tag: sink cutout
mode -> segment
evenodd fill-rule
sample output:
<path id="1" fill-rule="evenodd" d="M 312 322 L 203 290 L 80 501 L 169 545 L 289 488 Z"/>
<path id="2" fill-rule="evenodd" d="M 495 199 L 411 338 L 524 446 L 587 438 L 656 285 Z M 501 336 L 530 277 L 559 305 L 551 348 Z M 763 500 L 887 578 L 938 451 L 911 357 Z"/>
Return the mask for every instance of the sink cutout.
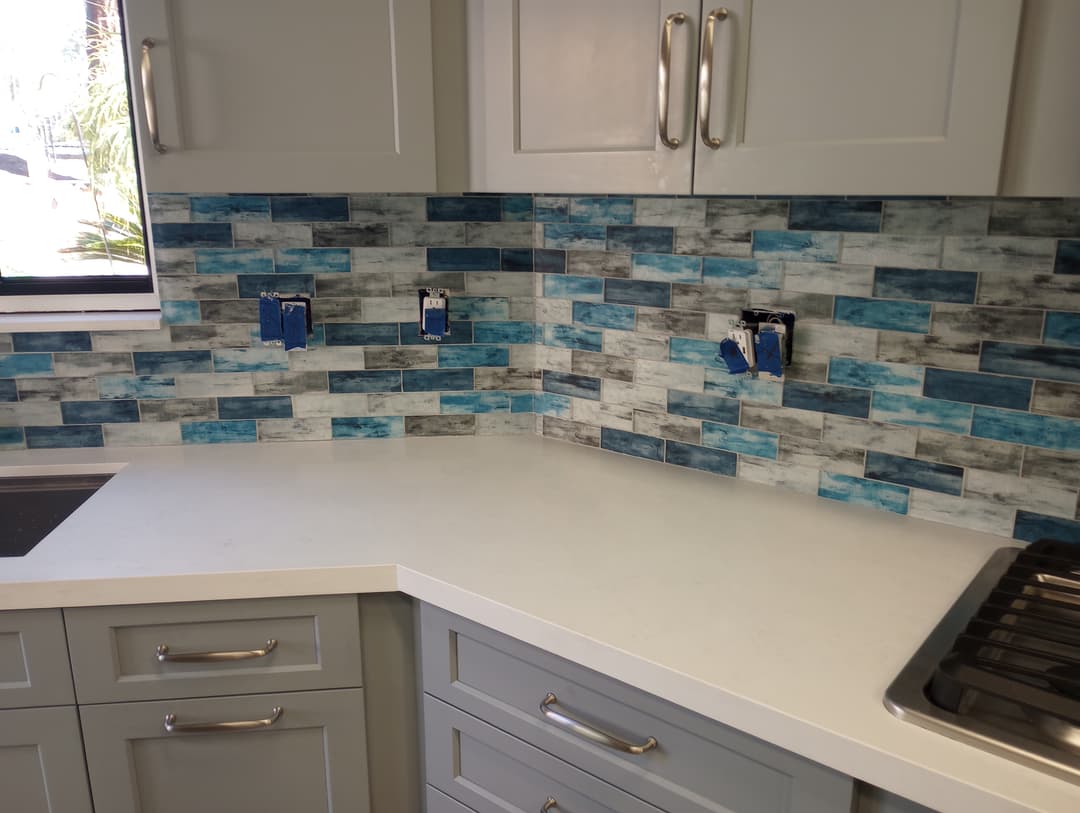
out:
<path id="1" fill-rule="evenodd" d="M 0 478 L 0 557 L 23 557 L 88 499 L 111 478 L 113 474 L 74 474 L 70 475 L 36 476 Z"/>

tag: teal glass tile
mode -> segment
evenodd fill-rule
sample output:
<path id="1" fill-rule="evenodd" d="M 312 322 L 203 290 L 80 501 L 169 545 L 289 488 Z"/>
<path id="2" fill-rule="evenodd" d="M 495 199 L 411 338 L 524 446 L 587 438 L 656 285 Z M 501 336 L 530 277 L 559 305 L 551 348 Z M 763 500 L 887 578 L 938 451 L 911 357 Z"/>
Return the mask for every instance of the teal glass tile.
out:
<path id="1" fill-rule="evenodd" d="M 601 448 L 633 456 L 659 461 L 664 460 L 664 440 L 655 437 L 607 427 L 601 427 Z"/>
<path id="2" fill-rule="evenodd" d="M 886 392 L 873 392 L 870 418 L 875 421 L 926 428 L 957 434 L 968 434 L 971 427 L 973 409 L 972 405 Z"/>
<path id="3" fill-rule="evenodd" d="M 451 296 L 449 306 L 450 315 L 453 320 L 470 321 L 507 321 L 510 317 L 510 300 L 505 297 L 483 296 Z"/>
<path id="4" fill-rule="evenodd" d="M 202 320 L 198 301 L 168 301 L 162 300 L 160 304 L 163 323 L 170 325 L 197 324 Z"/>
<path id="5" fill-rule="evenodd" d="M 978 437 L 1043 448 L 1067 451 L 1080 451 L 1080 421 L 1065 418 L 979 406 L 975 408 L 971 435 Z"/>
<path id="6" fill-rule="evenodd" d="M 102 427 L 98 425 L 70 425 L 66 426 L 28 426 L 24 428 L 26 447 L 30 449 L 73 448 L 100 447 L 104 446 Z"/>
<path id="7" fill-rule="evenodd" d="M 211 350 L 175 350 L 173 351 L 149 351 L 133 353 L 135 373 L 139 375 L 150 375 L 196 373 L 206 373 L 211 372 Z"/>
<path id="8" fill-rule="evenodd" d="M 99 400 L 97 401 L 64 401 L 60 404 L 63 424 L 71 424 L 135 423 L 139 422 L 140 418 L 137 400 Z"/>
<path id="9" fill-rule="evenodd" d="M 711 341 L 676 337 L 672 337 L 669 346 L 669 358 L 671 362 L 690 365 L 716 368 L 727 370 L 726 364 L 720 359 L 720 343 Z"/>
<path id="10" fill-rule="evenodd" d="M 304 274 L 347 273 L 351 271 L 350 251 L 346 248 L 294 248 L 292 249 L 279 249 L 275 269 L 278 274 Z"/>
<path id="11" fill-rule="evenodd" d="M 1046 538 L 1080 545 L 1080 521 L 1048 516 L 1025 510 L 1018 510 L 1013 531 L 1013 538 L 1024 541 L 1033 542 Z"/>
<path id="12" fill-rule="evenodd" d="M 869 361 L 845 357 L 834 357 L 829 360 L 828 383 L 838 385 L 914 395 L 921 395 L 923 386 L 924 368 L 920 366 L 903 364 Z"/>
<path id="13" fill-rule="evenodd" d="M 483 321 L 475 323 L 474 340 L 477 344 L 531 344 L 534 339 L 534 326 L 533 322 L 517 321 Z"/>
<path id="14" fill-rule="evenodd" d="M 543 344 L 550 346 L 597 352 L 602 350 L 603 331 L 566 325 L 554 324 L 545 324 L 543 328 Z"/>
<path id="15" fill-rule="evenodd" d="M 10 378 L 48 376 L 53 375 L 53 362 L 52 355 L 48 353 L 35 353 L 33 354 L 0 354 L 0 378 Z"/>
<path id="16" fill-rule="evenodd" d="M 1027 410 L 1030 403 L 1033 384 L 1032 380 L 972 372 L 927 368 L 924 395 L 945 400 L 1022 410 Z"/>
<path id="17" fill-rule="evenodd" d="M 838 262 L 840 250 L 840 234 L 824 232 L 799 232 L 758 230 L 753 232 L 752 244 L 754 257 L 763 259 L 820 262 Z"/>
<path id="18" fill-rule="evenodd" d="M 632 278 L 637 279 L 664 282 L 696 283 L 702 281 L 702 259 L 698 257 L 668 254 L 633 254 L 632 259 Z"/>
<path id="19" fill-rule="evenodd" d="M 511 411 L 511 400 L 508 393 L 499 391 L 474 392 L 460 393 L 441 393 L 440 398 L 440 414 L 475 414 Z"/>
<path id="20" fill-rule="evenodd" d="M 195 251 L 195 269 L 197 274 L 212 275 L 254 274 L 269 275 L 274 273 L 273 251 L 269 249 L 245 248 L 202 248 Z"/>
<path id="21" fill-rule="evenodd" d="M 1044 342 L 1049 345 L 1061 345 L 1073 347 L 1080 347 L 1080 313 L 1074 312 L 1067 312 L 1051 311 L 1046 314 Z"/>
<path id="22" fill-rule="evenodd" d="M 504 367 L 509 366 L 509 348 L 500 346 L 482 345 L 460 345 L 456 346 L 439 346 L 438 351 L 438 361 L 439 367 L 448 368 L 471 367 Z"/>
<path id="23" fill-rule="evenodd" d="M 236 421 L 209 421 L 186 423 L 181 424 L 181 436 L 183 444 L 197 445 L 235 443 L 252 443 L 257 441 L 257 425 L 255 420 L 240 420 Z"/>
<path id="24" fill-rule="evenodd" d="M 958 496 L 961 494 L 964 472 L 963 468 L 946 464 L 914 459 L 876 451 L 867 450 L 864 473 L 866 478 Z"/>
<path id="25" fill-rule="evenodd" d="M 574 301 L 572 307 L 573 321 L 595 327 L 630 331 L 634 330 L 636 319 L 636 310 L 630 306 Z"/>
<path id="26" fill-rule="evenodd" d="M 928 333 L 930 327 L 931 305 L 923 303 L 836 296 L 834 322 L 843 325 L 849 325 L 884 330 L 918 333 Z"/>
<path id="27" fill-rule="evenodd" d="M 781 289 L 783 278 L 783 264 L 777 261 L 716 257 L 705 257 L 703 265 L 703 281 L 707 284 L 730 288 Z"/>
<path id="28" fill-rule="evenodd" d="M 723 450 L 706 448 L 670 440 L 666 442 L 665 461 L 669 464 L 686 468 L 690 468 L 726 476 L 735 476 L 737 465 L 737 455 Z"/>
<path id="29" fill-rule="evenodd" d="M 11 335 L 13 350 L 18 353 L 78 352 L 83 351 L 90 351 L 92 346 L 90 333 L 85 331 L 66 331 L 62 332 L 17 333 Z"/>
<path id="30" fill-rule="evenodd" d="M 189 198 L 191 222 L 270 222 L 270 197 L 249 195 L 229 195 L 227 196 L 193 196 Z"/>
<path id="31" fill-rule="evenodd" d="M 702 445 L 707 447 L 721 449 L 736 453 L 775 460 L 778 453 L 778 435 L 769 432 L 735 426 L 730 424 L 711 423 L 706 421 L 702 425 Z"/>
<path id="32" fill-rule="evenodd" d="M 581 224 L 611 225 L 628 224 L 632 223 L 634 202 L 631 197 L 572 197 L 570 201 L 569 216 L 570 223 Z"/>
<path id="33" fill-rule="evenodd" d="M 818 495 L 825 498 L 887 511 L 899 514 L 907 514 L 909 503 L 909 492 L 908 488 L 887 483 L 846 475 L 827 472 L 822 472 L 820 476 Z"/>
<path id="34" fill-rule="evenodd" d="M 705 392 L 721 394 L 731 398 L 763 404 L 779 406 L 781 402 L 783 385 L 779 383 L 762 379 L 757 379 L 742 375 L 733 375 L 724 369 L 705 369 Z"/>
<path id="35" fill-rule="evenodd" d="M 595 250 L 604 251 L 607 245 L 607 227 L 601 226 L 545 222 L 543 229 L 543 248 L 552 249 Z"/>
<path id="36" fill-rule="evenodd" d="M 535 394 L 534 405 L 536 413 L 540 415 L 563 418 L 570 418 L 572 413 L 572 401 L 568 396 L 550 392 L 540 392 Z"/>
<path id="37" fill-rule="evenodd" d="M 405 436 L 404 425 L 404 418 L 400 416 L 378 417 L 340 417 L 331 419 L 332 438 L 339 439 L 401 438 Z"/>
<path id="38" fill-rule="evenodd" d="M 122 399 L 160 399 L 176 397 L 175 379 L 168 376 L 152 376 L 109 375 L 97 377 L 97 382 L 99 397 L 105 400 Z"/>
<path id="39" fill-rule="evenodd" d="M 284 350 L 276 348 L 265 348 L 258 347 L 254 348 L 219 349 L 213 351 L 213 372 L 224 373 L 287 371 L 289 369 L 288 356 Z"/>
<path id="40" fill-rule="evenodd" d="M 543 278 L 543 293 L 547 297 L 597 302 L 602 301 L 604 289 L 604 279 L 597 277 L 585 277 L 562 274 L 564 275 L 548 275 Z"/>

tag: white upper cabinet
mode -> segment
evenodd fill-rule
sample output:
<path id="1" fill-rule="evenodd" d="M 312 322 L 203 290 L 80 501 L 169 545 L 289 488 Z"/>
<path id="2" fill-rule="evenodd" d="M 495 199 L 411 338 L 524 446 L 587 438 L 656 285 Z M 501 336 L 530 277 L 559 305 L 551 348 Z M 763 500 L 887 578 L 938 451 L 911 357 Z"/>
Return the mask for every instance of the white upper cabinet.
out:
<path id="1" fill-rule="evenodd" d="M 435 154 L 430 0 L 166 0 L 127 0 L 127 35 L 136 119 L 145 183 L 150 192 L 282 192 L 429 191 L 435 188 Z M 153 145 L 152 125 L 155 115 L 161 151 Z"/>
<path id="2" fill-rule="evenodd" d="M 700 194 L 921 194 L 993 195 L 997 191 L 1008 110 L 1021 3 L 1009 0 L 729 0 L 725 18 L 715 20 L 712 54 L 703 47 L 702 64 L 713 63 L 712 86 L 700 90 L 711 99 L 711 132 L 723 142 L 714 149 L 698 140 L 693 189 Z"/>
<path id="3" fill-rule="evenodd" d="M 470 166 L 470 187 L 477 191 L 560 191 L 689 193 L 693 155 L 691 119 L 698 36 L 698 12 L 679 0 L 470 0 L 468 11 Z M 667 86 L 669 140 L 679 139 L 680 146 L 674 150 L 661 143 L 657 119 L 661 83 Z M 666 28 L 670 33 L 669 67 L 666 84 L 659 80 L 661 37 Z"/>
<path id="4" fill-rule="evenodd" d="M 662 0 L 469 0 L 470 172 L 473 190 L 730 194 L 932 194 L 993 195 L 998 186 L 1022 0 L 730 0 L 724 7 Z M 661 112 L 667 109 L 669 135 L 681 142 L 667 147 L 659 135 Z M 664 49 L 666 20 L 672 19 L 670 49 Z M 667 104 L 659 97 L 667 76 Z"/>

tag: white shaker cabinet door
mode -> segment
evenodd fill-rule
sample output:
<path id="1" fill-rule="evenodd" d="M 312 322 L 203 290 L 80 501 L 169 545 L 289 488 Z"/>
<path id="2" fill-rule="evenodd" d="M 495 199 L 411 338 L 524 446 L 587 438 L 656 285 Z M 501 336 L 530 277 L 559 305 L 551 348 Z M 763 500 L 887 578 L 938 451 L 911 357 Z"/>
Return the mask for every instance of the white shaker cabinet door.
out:
<path id="1" fill-rule="evenodd" d="M 435 169 L 429 0 L 127 0 L 127 37 L 136 121 L 146 185 L 150 192 L 249 192 L 429 191 L 435 187 Z M 155 110 L 158 138 L 164 151 L 155 148 L 151 131 Z"/>
<path id="2" fill-rule="evenodd" d="M 712 49 L 703 49 L 703 64 L 712 59 L 712 86 L 701 91 L 708 99 L 710 136 L 721 141 L 714 149 L 697 136 L 693 191 L 700 194 L 934 194 L 993 195 L 997 191 L 1011 87 L 1021 2 L 1010 0 L 725 0 L 726 15 L 714 15 Z M 703 47 L 708 38 L 710 6 L 707 0 L 702 12 Z"/>
<path id="3" fill-rule="evenodd" d="M 689 193 L 693 152 L 691 123 L 698 40 L 699 0 L 688 3 L 674 0 L 469 0 L 468 13 L 470 165 L 470 188 L 474 191 Z M 675 149 L 661 143 L 658 124 L 660 47 L 666 21 L 672 14 L 669 84 L 669 140 L 681 142 Z"/>

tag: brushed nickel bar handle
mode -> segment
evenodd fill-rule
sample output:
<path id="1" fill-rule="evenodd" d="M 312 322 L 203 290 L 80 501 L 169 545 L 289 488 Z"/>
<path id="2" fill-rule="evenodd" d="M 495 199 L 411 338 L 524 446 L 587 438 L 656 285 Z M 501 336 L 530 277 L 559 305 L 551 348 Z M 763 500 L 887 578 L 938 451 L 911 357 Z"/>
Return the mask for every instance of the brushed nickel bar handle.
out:
<path id="1" fill-rule="evenodd" d="M 682 12 L 676 12 L 666 16 L 661 41 L 658 68 L 658 129 L 660 139 L 664 146 L 673 150 L 679 148 L 682 139 L 669 137 L 668 128 L 668 121 L 670 101 L 671 44 L 673 27 L 684 23 L 687 15 Z"/>
<path id="2" fill-rule="evenodd" d="M 548 797 L 540 810 L 540 813 L 546 813 L 551 810 L 558 807 L 557 801 L 552 797 Z"/>
<path id="3" fill-rule="evenodd" d="M 161 143 L 159 132 L 156 99 L 151 58 L 150 53 L 157 43 L 151 38 L 144 38 L 142 42 L 141 74 L 143 93 L 143 99 L 147 126 L 153 147 L 160 154 L 167 153 L 167 147 Z"/>
<path id="4" fill-rule="evenodd" d="M 588 740 L 621 752 L 638 755 L 643 754 L 657 747 L 658 741 L 653 737 L 648 737 L 644 743 L 640 745 L 632 744 L 582 722 L 552 708 L 558 702 L 554 693 L 548 693 L 541 702 L 539 707 L 541 714 L 554 723 Z"/>
<path id="5" fill-rule="evenodd" d="M 711 149 L 719 149 L 722 145 L 724 140 L 710 135 L 710 114 L 713 71 L 713 63 L 716 22 L 725 20 L 729 15 L 728 9 L 722 7 L 710 11 L 706 21 L 704 41 L 702 48 L 699 77 L 699 93 L 698 106 L 700 135 L 703 144 Z"/>
<path id="6" fill-rule="evenodd" d="M 166 714 L 164 718 L 164 728 L 167 733 L 197 733 L 220 732 L 238 732 L 265 729 L 271 727 L 279 720 L 283 713 L 283 707 L 277 706 L 272 709 L 272 715 L 266 719 L 235 721 L 200 723 L 177 723 L 175 714 L 171 713 Z"/>
<path id="7" fill-rule="evenodd" d="M 264 657 L 271 653 L 277 646 L 277 639 L 267 639 L 265 646 L 261 649 L 232 651 L 171 653 L 167 644 L 161 644 L 156 649 L 156 657 L 159 662 L 189 663 L 208 663 L 246 660 Z"/>

